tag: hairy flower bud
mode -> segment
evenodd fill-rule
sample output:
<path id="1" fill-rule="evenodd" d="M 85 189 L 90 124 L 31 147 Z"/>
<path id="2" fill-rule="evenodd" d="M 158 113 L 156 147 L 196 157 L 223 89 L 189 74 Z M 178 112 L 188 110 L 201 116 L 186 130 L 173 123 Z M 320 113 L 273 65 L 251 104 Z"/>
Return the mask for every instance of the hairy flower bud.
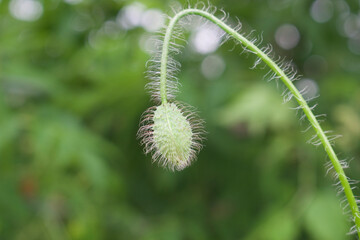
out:
<path id="1" fill-rule="evenodd" d="M 153 156 L 153 161 L 158 161 L 162 166 L 166 166 L 171 169 L 181 170 L 190 165 L 195 158 L 196 153 L 200 150 L 201 146 L 202 122 L 197 119 L 191 111 L 185 111 L 175 103 L 164 103 L 156 107 L 150 108 L 146 113 L 141 122 L 142 125 L 139 130 L 138 135 L 142 139 L 141 142 L 145 147 L 145 152 L 147 153 L 151 152 Z"/>

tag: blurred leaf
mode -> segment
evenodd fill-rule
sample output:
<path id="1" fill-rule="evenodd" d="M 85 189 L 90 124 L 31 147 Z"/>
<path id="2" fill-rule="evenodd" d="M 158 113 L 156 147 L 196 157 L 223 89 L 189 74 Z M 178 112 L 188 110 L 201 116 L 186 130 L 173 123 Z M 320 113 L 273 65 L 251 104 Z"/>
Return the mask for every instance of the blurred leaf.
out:
<path id="1" fill-rule="evenodd" d="M 349 225 L 347 223 L 346 218 L 343 214 L 340 207 L 339 199 L 336 198 L 334 193 L 326 191 L 319 192 L 314 200 L 310 206 L 305 217 L 305 226 L 308 232 L 316 239 L 322 240 L 320 239 L 338 240 L 347 239 L 346 234 L 349 229 Z"/>
<path id="2" fill-rule="evenodd" d="M 251 88 L 241 93 L 237 96 L 230 103 L 217 113 L 217 116 L 221 124 L 227 126 L 234 126 L 234 125 L 242 122 L 246 122 L 251 133 L 258 134 L 262 134 L 265 132 L 266 128 L 279 129 L 285 128 L 289 126 L 292 118 L 291 113 L 282 103 L 279 93 L 274 91 L 267 86 L 261 85 L 256 85 Z"/>
<path id="3" fill-rule="evenodd" d="M 246 238 L 248 240 L 287 240 L 296 239 L 299 231 L 300 226 L 294 218 L 294 214 L 291 213 L 288 209 L 284 209 L 276 212 L 274 212 L 263 221 L 258 226 L 255 231 Z"/>

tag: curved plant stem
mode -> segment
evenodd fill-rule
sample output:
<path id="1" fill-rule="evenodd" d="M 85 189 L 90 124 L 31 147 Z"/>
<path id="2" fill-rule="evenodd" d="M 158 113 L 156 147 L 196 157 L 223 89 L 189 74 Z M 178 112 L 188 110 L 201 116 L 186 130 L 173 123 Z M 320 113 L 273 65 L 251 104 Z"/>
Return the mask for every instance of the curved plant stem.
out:
<path id="1" fill-rule="evenodd" d="M 211 14 L 205 11 L 197 9 L 185 9 L 176 14 L 171 20 L 167 28 L 162 49 L 160 75 L 160 93 L 162 104 L 167 102 L 166 82 L 167 78 L 167 66 L 170 41 L 174 27 L 181 18 L 188 15 L 198 15 L 203 17 L 215 24 L 236 40 L 240 42 L 243 46 L 251 51 L 270 67 L 282 81 L 291 92 L 304 112 L 320 140 L 326 151 L 337 174 L 349 204 L 358 234 L 360 238 L 360 215 L 358 206 L 347 177 L 346 176 L 342 167 L 328 139 L 310 108 L 300 93 L 296 88 L 292 82 L 286 75 L 282 69 L 268 56 L 257 47 L 257 46 L 219 19 Z"/>

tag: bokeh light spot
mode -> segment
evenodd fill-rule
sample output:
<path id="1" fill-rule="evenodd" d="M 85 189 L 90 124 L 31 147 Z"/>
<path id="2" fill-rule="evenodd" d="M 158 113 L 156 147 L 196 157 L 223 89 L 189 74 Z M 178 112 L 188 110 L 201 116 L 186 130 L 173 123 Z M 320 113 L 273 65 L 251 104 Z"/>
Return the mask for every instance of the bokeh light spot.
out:
<path id="1" fill-rule="evenodd" d="M 143 15 L 142 14 L 141 24 L 145 30 L 150 32 L 154 32 L 158 30 L 163 27 L 165 20 L 163 14 L 160 10 L 156 9 L 150 9 L 146 11 L 145 11 Z"/>
<path id="2" fill-rule="evenodd" d="M 210 55 L 206 57 L 205 57 L 201 64 L 201 71 L 204 77 L 208 79 L 209 80 L 213 80 L 219 77 L 223 74 L 224 71 L 226 66 L 225 62 L 223 58 L 217 55 Z"/>
<path id="3" fill-rule="evenodd" d="M 196 52 L 203 54 L 208 54 L 213 52 L 217 50 L 221 43 L 222 37 L 221 39 L 222 31 L 216 27 L 209 26 L 209 27 L 197 29 L 192 38 L 191 41 L 193 48 Z"/>
<path id="4" fill-rule="evenodd" d="M 26 21 L 34 21 L 40 18 L 43 12 L 43 7 L 41 3 L 35 0 L 12 0 L 9 5 L 9 9 L 12 16 L 17 19 L 19 20 Z"/>
<path id="5" fill-rule="evenodd" d="M 141 26 L 142 17 L 145 9 L 145 6 L 140 3 L 136 2 L 124 7 L 119 13 L 117 17 L 117 21 L 120 26 L 126 30 Z"/>
<path id="6" fill-rule="evenodd" d="M 360 36 L 356 37 L 358 38 L 352 38 L 348 40 L 348 44 L 349 50 L 353 53 L 357 55 L 360 55 Z"/>
<path id="7" fill-rule="evenodd" d="M 358 35 L 360 35 L 360 16 L 354 14 L 350 14 L 346 19 L 344 23 L 344 31 L 347 37 L 355 37 Z"/>
<path id="8" fill-rule="evenodd" d="M 316 0 L 311 6 L 310 10 L 310 14 L 313 19 L 317 22 L 322 23 L 329 21 L 332 18 L 333 14 L 334 11 L 332 2 L 328 0 Z"/>
<path id="9" fill-rule="evenodd" d="M 294 25 L 290 24 L 285 24 L 281 26 L 276 30 L 275 37 L 276 43 L 282 48 L 288 50 L 292 49 L 292 48 L 296 47 L 300 40 L 300 34 L 298 30 Z"/>
<path id="10" fill-rule="evenodd" d="M 78 4 L 83 1 L 81 0 L 64 0 L 64 2 L 65 2 L 72 5 Z"/>
<path id="11" fill-rule="evenodd" d="M 310 79 L 302 79 L 296 83 L 296 86 L 299 91 L 303 91 L 303 93 L 302 94 L 305 99 L 311 99 L 317 96 L 319 88 L 318 89 L 318 85 L 314 80 Z"/>

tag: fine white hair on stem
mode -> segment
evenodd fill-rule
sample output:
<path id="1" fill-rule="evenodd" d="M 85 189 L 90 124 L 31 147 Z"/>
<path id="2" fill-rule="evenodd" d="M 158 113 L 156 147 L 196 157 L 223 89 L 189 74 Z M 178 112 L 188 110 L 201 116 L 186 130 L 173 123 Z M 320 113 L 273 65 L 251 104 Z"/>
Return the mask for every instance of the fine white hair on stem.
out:
<path id="1" fill-rule="evenodd" d="M 178 79 L 176 76 L 180 70 L 181 64 L 172 56 L 180 54 L 183 47 L 179 42 L 186 42 L 181 28 L 177 27 L 173 32 L 172 39 L 169 45 L 169 55 L 167 61 L 167 83 L 166 88 L 168 95 L 168 99 L 174 99 L 176 94 L 178 93 Z M 160 70 L 162 53 L 163 41 L 166 29 L 165 28 L 159 32 L 159 37 L 152 39 L 155 46 L 154 50 L 150 59 L 147 63 L 147 77 L 150 81 L 145 88 L 149 91 L 151 95 L 151 99 L 157 103 L 160 103 L 160 78 L 161 72 Z"/>
<path id="2" fill-rule="evenodd" d="M 353 225 L 350 229 L 348 233 L 346 234 L 348 235 L 352 235 L 356 234 L 358 230 L 357 231 L 357 226 L 355 225 Z"/>
<path id="3" fill-rule="evenodd" d="M 331 173 L 332 178 L 336 181 L 333 185 L 336 187 L 337 196 L 343 195 L 342 196 L 340 200 L 340 205 L 344 215 L 349 216 L 349 221 L 354 222 L 354 216 L 351 215 L 352 211 L 350 205 L 347 198 L 344 194 L 345 189 L 344 188 L 339 180 L 339 175 L 335 170 L 333 164 L 329 161 L 324 164 L 324 166 L 326 170 L 325 175 L 329 175 Z M 348 177 L 345 177 L 350 185 L 350 189 L 353 190 L 357 188 L 360 181 L 356 180 L 353 180 Z M 339 162 L 342 168 L 345 169 L 349 168 L 349 164 L 354 159 L 341 159 L 343 160 L 339 160 Z M 348 235 L 356 233 L 358 231 L 354 231 L 356 225 L 352 226 L 348 233 Z M 360 201 L 358 198 L 358 196 L 354 196 L 356 204 L 359 205 Z"/>

